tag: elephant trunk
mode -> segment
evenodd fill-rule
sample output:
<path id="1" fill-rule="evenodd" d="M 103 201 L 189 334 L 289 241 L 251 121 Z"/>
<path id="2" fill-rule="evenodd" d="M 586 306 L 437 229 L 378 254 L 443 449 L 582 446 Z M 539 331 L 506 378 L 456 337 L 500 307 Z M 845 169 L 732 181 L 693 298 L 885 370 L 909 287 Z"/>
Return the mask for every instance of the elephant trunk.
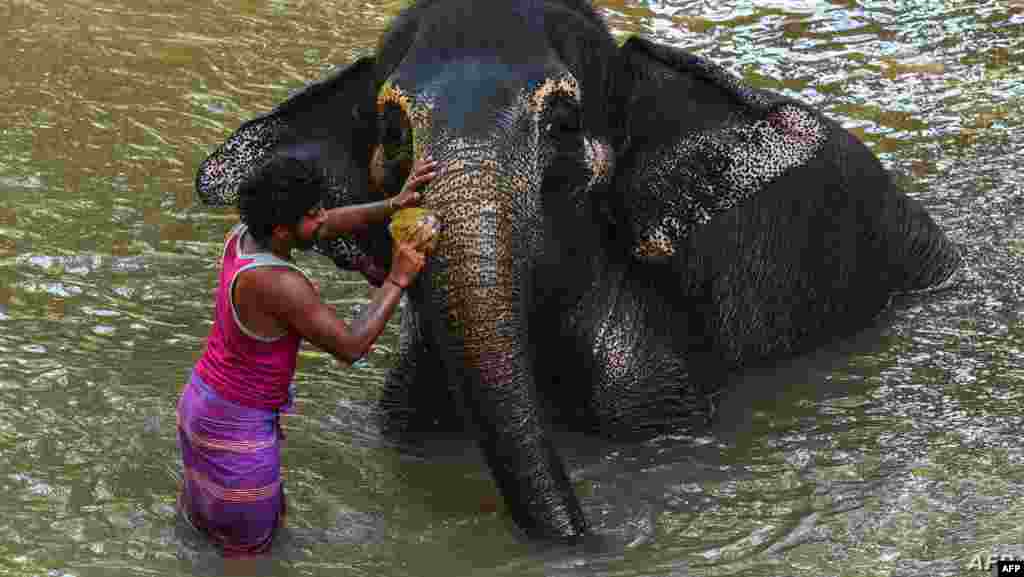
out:
<path id="1" fill-rule="evenodd" d="M 530 256 L 536 249 L 536 230 L 529 215 L 523 215 L 514 200 L 522 192 L 500 192 L 501 186 L 482 191 L 477 187 L 507 180 L 475 170 L 440 176 L 427 193 L 427 206 L 439 211 L 444 221 L 444 230 L 430 265 L 428 309 L 436 311 L 440 344 L 451 371 L 451 378 L 460 388 L 467 416 L 479 436 L 480 446 L 515 523 L 530 537 L 572 539 L 586 533 L 585 519 L 562 464 L 553 447 L 538 401 L 527 338 Z M 467 174 L 472 174 L 474 192 L 466 193 Z"/>

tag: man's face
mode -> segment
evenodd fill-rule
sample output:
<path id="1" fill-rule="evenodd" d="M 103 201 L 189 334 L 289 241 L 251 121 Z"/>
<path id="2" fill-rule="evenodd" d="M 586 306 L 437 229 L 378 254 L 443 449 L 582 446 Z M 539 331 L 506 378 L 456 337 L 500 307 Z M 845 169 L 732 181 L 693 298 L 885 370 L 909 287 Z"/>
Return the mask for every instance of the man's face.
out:
<path id="1" fill-rule="evenodd" d="M 293 225 L 291 230 L 294 241 L 294 248 L 302 251 L 306 251 L 312 249 L 318 238 L 320 229 L 326 220 L 327 215 L 321 203 L 317 203 L 306 212 L 297 224 Z"/>

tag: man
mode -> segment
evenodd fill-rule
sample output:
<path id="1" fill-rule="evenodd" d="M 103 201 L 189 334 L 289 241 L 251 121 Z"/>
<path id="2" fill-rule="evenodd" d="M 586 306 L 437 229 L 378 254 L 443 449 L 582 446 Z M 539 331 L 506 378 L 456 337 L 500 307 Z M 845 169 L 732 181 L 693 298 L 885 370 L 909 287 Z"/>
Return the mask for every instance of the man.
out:
<path id="1" fill-rule="evenodd" d="M 322 302 L 315 284 L 292 261 L 292 250 L 311 248 L 317 239 L 326 240 L 373 223 L 384 223 L 397 209 L 415 206 L 420 198 L 416 188 L 434 178 L 434 162 L 417 162 L 399 195 L 386 201 L 324 210 L 319 203 L 324 186 L 319 173 L 305 162 L 280 155 L 265 162 L 238 192 L 241 222 L 227 235 L 216 296 L 215 317 L 205 348 L 178 402 L 178 435 L 184 466 L 180 508 L 192 524 L 219 545 L 228 557 L 266 552 L 284 518 L 285 502 L 280 475 L 280 441 L 279 412 L 290 404 L 299 344 L 303 338 L 348 364 L 364 356 L 383 330 L 399 302 L 402 290 L 411 284 L 424 265 L 427 244 L 395 243 L 391 270 L 363 314 L 350 325 L 337 318 L 334 308 Z"/>

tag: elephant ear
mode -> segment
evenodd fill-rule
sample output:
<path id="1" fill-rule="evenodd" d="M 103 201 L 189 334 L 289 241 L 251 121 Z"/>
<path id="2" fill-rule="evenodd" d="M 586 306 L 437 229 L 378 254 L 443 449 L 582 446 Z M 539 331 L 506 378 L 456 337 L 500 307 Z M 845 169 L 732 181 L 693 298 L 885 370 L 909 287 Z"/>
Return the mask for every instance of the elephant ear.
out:
<path id="1" fill-rule="evenodd" d="M 237 202 L 240 187 L 259 164 L 271 154 L 283 154 L 309 161 L 323 173 L 328 188 L 322 192 L 325 208 L 364 202 L 368 199 L 368 175 L 369 153 L 375 131 L 374 98 L 374 58 L 364 57 L 345 67 L 338 69 L 322 80 L 308 85 L 268 112 L 244 123 L 222 144 L 202 162 L 197 172 L 195 184 L 198 197 L 209 206 L 227 206 Z M 387 263 L 371 256 L 370 242 L 367 238 L 342 237 L 318 244 L 317 250 L 332 258 L 339 267 L 362 272 L 374 285 L 383 280 Z"/>
<path id="2" fill-rule="evenodd" d="M 618 212 L 631 236 L 633 257 L 645 261 L 660 261 L 675 254 L 692 230 L 764 190 L 772 181 L 790 169 L 804 165 L 819 153 L 829 139 L 833 125 L 807 106 L 786 97 L 746 86 L 722 67 L 681 50 L 633 37 L 620 48 L 630 85 L 627 107 L 629 148 L 620 156 L 616 187 L 625 206 Z"/>
<path id="3" fill-rule="evenodd" d="M 245 122 L 222 144 L 202 162 L 197 172 L 195 186 L 201 201 L 212 206 L 227 206 L 237 202 L 239 188 L 257 166 L 271 153 L 283 153 L 314 161 L 338 179 L 353 180 L 352 171 L 361 171 L 363 177 L 367 172 L 366 152 L 371 143 L 366 140 L 373 129 L 366 125 L 374 120 L 363 111 L 372 111 L 373 59 L 364 57 L 297 92 L 269 112 Z M 347 167 L 330 166 L 332 161 L 346 161 Z M 363 160 L 360 166 L 350 166 L 359 160 Z"/>

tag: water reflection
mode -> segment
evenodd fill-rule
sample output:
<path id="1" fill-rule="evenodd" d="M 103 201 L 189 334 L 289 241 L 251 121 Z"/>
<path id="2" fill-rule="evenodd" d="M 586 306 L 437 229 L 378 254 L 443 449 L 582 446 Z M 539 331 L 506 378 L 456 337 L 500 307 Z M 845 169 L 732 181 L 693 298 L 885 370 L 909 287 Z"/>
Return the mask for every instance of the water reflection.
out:
<path id="1" fill-rule="evenodd" d="M 705 436 L 669 436 L 626 446 L 567 435 L 558 439 L 592 522 L 605 538 L 599 546 L 539 551 L 516 539 L 473 444 L 464 439 L 435 439 L 416 452 L 395 447 L 376 432 L 373 403 L 398 341 L 395 323 L 365 362 L 348 371 L 314 350 L 303 350 L 297 413 L 287 418 L 286 477 L 293 508 L 292 527 L 261 573 L 371 575 L 724 575 L 741 574 L 960 575 L 977 551 L 1000 552 L 1020 544 L 1022 391 L 1024 210 L 1023 130 L 1024 6 L 1017 2 L 606 1 L 598 3 L 617 35 L 640 33 L 708 55 L 755 84 L 813 102 L 857 132 L 966 249 L 969 266 L 959 286 L 936 296 L 904 300 L 870 330 L 814 355 L 736 379 L 723 399 L 721 419 Z M 0 491 L 0 557 L 11 575 L 222 574 L 218 558 L 178 523 L 172 509 L 177 480 L 173 403 L 208 330 L 219 243 L 235 216 L 197 206 L 191 188 L 196 164 L 227 132 L 327 70 L 372 50 L 377 36 L 403 2 L 92 2 L 0 4 L 0 258 Z M 367 301 L 361 281 L 310 257 L 305 261 L 340 310 Z"/>

